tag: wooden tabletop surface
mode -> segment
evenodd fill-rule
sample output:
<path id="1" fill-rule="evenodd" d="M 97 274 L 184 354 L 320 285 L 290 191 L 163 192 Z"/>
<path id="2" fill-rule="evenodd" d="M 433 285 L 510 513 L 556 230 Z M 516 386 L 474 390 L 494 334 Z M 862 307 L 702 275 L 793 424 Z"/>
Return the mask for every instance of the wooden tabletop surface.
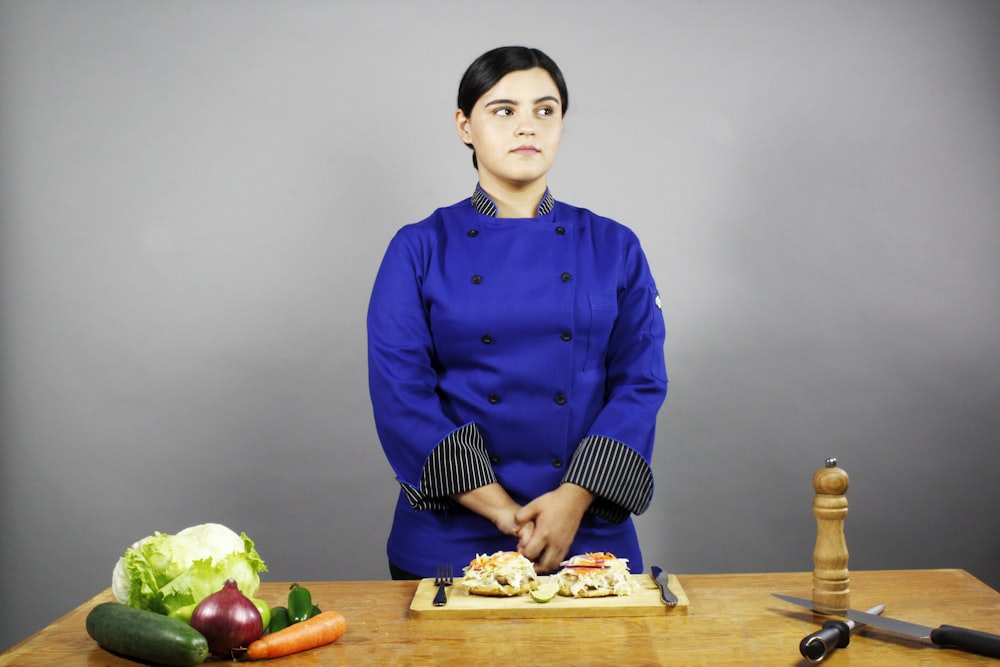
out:
<path id="1" fill-rule="evenodd" d="M 340 610 L 348 620 L 348 631 L 337 643 L 285 658 L 267 661 L 276 667 L 334 665 L 543 665 L 686 666 L 752 665 L 764 667 L 809 665 L 798 653 L 799 640 L 819 627 L 823 618 L 773 598 L 771 592 L 811 598 L 811 573 L 765 573 L 761 574 L 677 575 L 690 602 L 687 614 L 617 618 L 445 619 L 412 617 L 409 609 L 418 582 L 366 581 L 304 582 L 322 608 Z M 954 569 L 861 571 L 851 573 L 851 606 L 862 610 L 884 602 L 887 616 L 935 627 L 945 623 L 1000 634 L 1000 594 L 965 571 Z M 42 630 L 0 655 L 0 666 L 116 667 L 140 664 L 102 650 L 86 635 L 84 620 L 95 604 L 112 598 L 106 589 Z M 872 628 L 860 628 L 846 648 L 838 650 L 822 664 L 834 667 L 949 665 L 1000 665 L 998 660 L 935 647 Z M 282 604 L 289 584 L 265 581 L 258 596 L 273 605 Z M 212 660 L 204 664 L 211 666 L 230 661 Z"/>

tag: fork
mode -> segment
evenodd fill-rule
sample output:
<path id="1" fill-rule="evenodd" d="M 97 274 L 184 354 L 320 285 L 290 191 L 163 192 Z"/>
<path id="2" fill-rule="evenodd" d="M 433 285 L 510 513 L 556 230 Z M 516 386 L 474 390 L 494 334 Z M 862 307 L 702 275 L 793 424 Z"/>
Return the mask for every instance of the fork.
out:
<path id="1" fill-rule="evenodd" d="M 453 570 L 451 562 L 437 565 L 434 583 L 438 588 L 436 595 L 433 601 L 433 606 L 444 606 L 447 602 L 447 597 L 445 587 L 450 586 L 453 582 Z"/>

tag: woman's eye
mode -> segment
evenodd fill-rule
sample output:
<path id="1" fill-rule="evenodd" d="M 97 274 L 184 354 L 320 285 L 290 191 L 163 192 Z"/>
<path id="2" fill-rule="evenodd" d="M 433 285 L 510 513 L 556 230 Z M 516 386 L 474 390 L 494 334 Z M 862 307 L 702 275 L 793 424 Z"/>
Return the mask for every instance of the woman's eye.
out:
<path id="1" fill-rule="evenodd" d="M 542 116 L 549 116 L 554 115 L 555 111 L 552 107 L 546 107 L 542 107 L 538 109 L 537 113 Z"/>
<path id="2" fill-rule="evenodd" d="M 494 110 L 494 115 L 503 117 L 504 116 L 509 116 L 513 114 L 513 111 L 509 108 L 501 107 Z"/>

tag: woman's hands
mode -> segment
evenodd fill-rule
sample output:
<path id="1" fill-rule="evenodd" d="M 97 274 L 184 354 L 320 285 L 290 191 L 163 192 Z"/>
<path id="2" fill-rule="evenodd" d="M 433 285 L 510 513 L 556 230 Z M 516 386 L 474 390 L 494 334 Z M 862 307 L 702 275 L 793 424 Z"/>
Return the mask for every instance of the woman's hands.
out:
<path id="1" fill-rule="evenodd" d="M 532 528 L 519 534 L 518 551 L 536 564 L 536 570 L 543 573 L 556 570 L 565 559 L 574 540 L 582 518 L 595 496 L 583 487 L 570 483 L 563 483 L 557 488 L 534 499 L 518 511 L 514 517 L 515 524 Z"/>
<path id="2" fill-rule="evenodd" d="M 540 496 L 522 507 L 514 501 L 500 484 L 494 483 L 452 496 L 454 500 L 468 509 L 492 521 L 501 533 L 518 537 L 518 551 L 536 564 L 536 570 L 543 573 L 555 571 L 565 559 L 577 533 L 583 515 L 594 499 L 594 495 L 583 487 L 570 483 L 564 483 L 555 489 Z"/>

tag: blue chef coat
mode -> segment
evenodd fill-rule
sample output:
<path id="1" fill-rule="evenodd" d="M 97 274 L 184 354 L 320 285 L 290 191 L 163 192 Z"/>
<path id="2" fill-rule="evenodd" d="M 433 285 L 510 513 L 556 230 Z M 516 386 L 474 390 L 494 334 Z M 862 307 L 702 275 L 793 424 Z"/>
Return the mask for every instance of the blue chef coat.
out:
<path id="1" fill-rule="evenodd" d="M 658 293 L 636 235 L 623 224 L 546 197 L 552 210 L 531 219 L 496 218 L 476 210 L 475 197 L 436 211 L 424 221 L 403 227 L 390 242 L 375 282 L 368 313 L 370 390 L 376 426 L 384 451 L 402 487 L 388 543 L 389 561 L 405 570 L 429 577 L 438 562 L 451 562 L 458 573 L 476 554 L 516 548 L 516 537 L 501 535 L 491 522 L 444 497 L 433 498 L 426 470 L 434 449 L 458 436 L 480 455 L 477 459 L 521 505 L 569 480 L 600 492 L 593 484 L 567 478 L 581 442 L 603 441 L 629 455 L 649 489 L 632 494 L 636 479 L 604 454 L 586 464 L 585 477 L 607 477 L 622 492 L 616 496 L 639 498 L 618 508 L 619 517 L 592 511 L 585 515 L 570 553 L 604 550 L 629 559 L 633 572 L 642 571 L 641 553 L 629 513 L 644 512 L 652 492 L 651 462 L 656 416 L 668 388 L 663 354 L 664 328 Z M 463 485 L 461 469 L 436 483 L 449 494 L 482 484 Z"/>

